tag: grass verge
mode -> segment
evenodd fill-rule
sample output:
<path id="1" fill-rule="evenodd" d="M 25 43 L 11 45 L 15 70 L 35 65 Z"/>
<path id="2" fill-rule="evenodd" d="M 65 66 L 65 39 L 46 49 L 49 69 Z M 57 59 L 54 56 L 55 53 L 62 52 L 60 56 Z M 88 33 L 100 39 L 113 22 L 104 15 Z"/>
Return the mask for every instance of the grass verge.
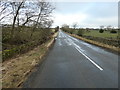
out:
<path id="1" fill-rule="evenodd" d="M 38 46 L 32 50 L 28 52 L 17 57 L 18 58 L 11 59 L 2 63 L 2 88 L 16 88 L 21 87 L 22 83 L 27 79 L 27 77 L 30 73 L 31 72 L 34 70 L 35 66 L 41 63 L 43 59 L 42 59 L 45 55 L 54 42 L 54 37 L 58 36 L 57 35 L 57 33 L 53 35 L 52 39 L 51 39 L 45 43 L 39 46 Z"/>
<path id="2" fill-rule="evenodd" d="M 70 35 L 76 38 L 84 41 L 92 44 L 106 49 L 118 54 L 120 54 L 120 48 L 118 47 L 113 46 L 102 43 L 95 41 L 84 38 L 77 35 L 68 33 Z"/>

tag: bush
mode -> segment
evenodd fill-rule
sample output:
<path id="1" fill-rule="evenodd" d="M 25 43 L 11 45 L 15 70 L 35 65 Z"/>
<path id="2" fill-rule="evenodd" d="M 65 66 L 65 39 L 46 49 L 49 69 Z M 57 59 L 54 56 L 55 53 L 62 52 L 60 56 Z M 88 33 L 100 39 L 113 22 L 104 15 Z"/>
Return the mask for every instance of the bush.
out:
<path id="1" fill-rule="evenodd" d="M 79 29 L 81 30 L 78 30 L 77 35 L 79 36 L 83 36 L 83 30 Z"/>
<path id="2" fill-rule="evenodd" d="M 113 30 L 111 30 L 110 33 L 117 33 L 117 31 Z"/>
<path id="3" fill-rule="evenodd" d="M 7 59 L 12 57 L 18 54 L 21 54 L 26 52 L 35 47 L 36 43 L 37 42 L 29 42 L 31 43 L 24 44 L 20 46 L 18 46 L 14 48 L 7 50 L 2 51 L 2 56 L 3 62 Z M 37 44 L 39 45 L 38 41 Z"/>
<path id="4" fill-rule="evenodd" d="M 20 31 L 20 32 L 16 30 L 14 33 L 14 36 L 12 40 L 10 38 L 10 32 L 8 32 L 12 29 L 3 28 L 3 30 L 4 30 L 2 34 L 3 34 L 2 43 L 3 47 L 2 50 L 3 52 L 1 53 L 3 60 L 4 61 L 8 59 L 9 58 L 13 58 L 11 57 L 18 55 L 16 54 L 21 54 L 26 52 L 30 50 L 38 45 L 40 45 L 45 42 L 51 38 L 51 29 L 46 29 L 36 28 L 33 33 L 32 37 L 30 37 L 32 31 L 31 29 L 29 30 L 28 31 L 26 27 L 23 32 L 23 30 Z"/>
<path id="5" fill-rule="evenodd" d="M 63 28 L 61 29 L 65 32 L 71 33 L 70 32 L 70 28 L 61 27 Z"/>
<path id="6" fill-rule="evenodd" d="M 55 33 L 56 32 L 59 30 L 59 26 L 58 25 L 55 29 Z"/>
<path id="7" fill-rule="evenodd" d="M 14 48 L 10 50 L 4 50 L 2 53 L 2 57 L 3 61 L 8 58 L 11 57 L 16 54 L 16 48 Z"/>
<path id="8" fill-rule="evenodd" d="M 69 33 L 72 34 L 74 33 L 74 30 L 73 29 L 69 29 Z"/>
<path id="9" fill-rule="evenodd" d="M 100 28 L 99 33 L 103 33 L 104 31 L 105 30 L 101 29 Z"/>

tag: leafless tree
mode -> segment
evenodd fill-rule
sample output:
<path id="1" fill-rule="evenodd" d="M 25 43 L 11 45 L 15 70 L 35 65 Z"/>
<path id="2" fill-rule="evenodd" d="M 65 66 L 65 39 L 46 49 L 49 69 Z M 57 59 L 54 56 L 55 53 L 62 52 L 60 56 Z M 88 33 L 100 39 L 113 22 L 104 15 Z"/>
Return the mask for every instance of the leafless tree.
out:
<path id="1" fill-rule="evenodd" d="M 52 12 L 55 8 L 49 3 L 51 2 L 46 2 L 42 1 L 42 2 L 39 1 L 35 4 L 37 4 L 38 13 L 38 17 L 37 17 L 35 22 L 34 25 L 31 35 L 31 38 L 36 27 L 40 27 L 38 26 L 41 25 L 43 21 L 45 22 L 49 21 L 49 20 L 48 16 L 49 18 Z M 45 24 L 44 22 L 43 24 Z"/>
<path id="2" fill-rule="evenodd" d="M 25 11 L 23 13 L 22 11 L 22 16 L 25 16 L 21 18 L 22 22 L 22 26 L 24 26 L 28 23 L 35 21 L 31 19 L 34 17 L 37 17 L 38 15 L 36 13 L 35 3 L 33 2 L 28 2 L 26 1 L 27 4 L 25 5 L 23 10 Z M 33 6 L 34 6 L 34 7 L 33 8 Z"/>
<path id="3" fill-rule="evenodd" d="M 110 26 L 109 24 L 107 27 L 107 30 L 111 30 L 112 28 L 111 24 Z"/>
<path id="4" fill-rule="evenodd" d="M 1 22 L 4 18 L 9 16 L 12 12 L 10 10 L 8 13 L 8 8 L 10 4 L 7 2 L 0 1 L 0 20 Z"/>
<path id="5" fill-rule="evenodd" d="M 100 29 L 104 29 L 104 26 L 102 25 L 101 24 Z"/>
<path id="6" fill-rule="evenodd" d="M 18 18 L 19 14 L 19 13 L 22 7 L 23 9 L 25 0 L 20 1 L 22 2 L 10 2 L 11 7 L 12 7 L 13 21 L 11 33 L 11 38 L 13 38 L 15 26 L 16 20 L 18 21 L 18 25 L 19 23 L 19 16 Z"/>
<path id="7" fill-rule="evenodd" d="M 75 23 L 72 24 L 74 25 L 72 25 L 75 30 L 76 28 L 78 25 L 78 24 L 76 21 Z"/>
<path id="8" fill-rule="evenodd" d="M 50 28 L 52 26 L 53 22 L 53 20 L 48 20 L 50 21 L 45 21 L 44 24 L 43 22 L 44 28 Z"/>
<path id="9" fill-rule="evenodd" d="M 64 25 L 63 23 L 62 28 L 69 28 L 69 25 L 65 24 Z"/>
<path id="10" fill-rule="evenodd" d="M 47 28 L 45 27 L 50 28 L 51 24 L 52 26 L 53 21 L 51 19 L 51 15 L 54 9 L 55 9 L 50 2 L 48 2 L 44 0 L 41 1 L 37 0 L 34 2 L 35 1 L 31 2 L 30 2 L 26 0 L 22 0 L 21 2 L 5 2 L 7 3 L 0 2 L 0 7 L 2 7 L 2 9 L 0 9 L 0 20 L 6 19 L 4 19 L 6 15 L 9 16 L 6 14 L 5 15 L 4 17 L 3 13 L 6 13 L 9 11 L 11 11 L 8 14 L 10 15 L 9 18 L 14 22 L 10 23 L 12 24 L 11 34 L 10 32 L 11 37 L 10 35 L 11 39 L 15 36 L 14 35 L 15 27 L 23 26 L 23 27 L 27 25 L 31 25 L 32 27 L 32 31 L 30 37 L 31 37 L 35 29 L 39 27 L 45 28 Z M 8 11 L 7 9 L 8 7 L 9 9 Z"/>

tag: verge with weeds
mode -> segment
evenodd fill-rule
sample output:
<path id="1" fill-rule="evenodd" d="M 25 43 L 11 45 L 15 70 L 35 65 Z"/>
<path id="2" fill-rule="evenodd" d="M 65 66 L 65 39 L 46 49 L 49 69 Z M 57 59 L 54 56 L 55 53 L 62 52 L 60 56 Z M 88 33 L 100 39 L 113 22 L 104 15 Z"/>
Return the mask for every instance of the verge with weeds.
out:
<path id="1" fill-rule="evenodd" d="M 54 37 L 58 36 L 57 35 L 57 33 L 55 33 L 52 37 L 52 39 L 51 39 L 39 46 L 38 46 L 32 50 L 24 54 L 22 54 L 16 58 L 8 60 L 3 62 L 2 67 L 2 87 L 5 88 L 16 88 L 21 87 L 22 83 L 26 80 L 28 75 L 29 75 L 29 73 L 33 71 L 35 66 L 42 62 L 43 59 L 42 59 L 47 52 L 54 42 Z"/>

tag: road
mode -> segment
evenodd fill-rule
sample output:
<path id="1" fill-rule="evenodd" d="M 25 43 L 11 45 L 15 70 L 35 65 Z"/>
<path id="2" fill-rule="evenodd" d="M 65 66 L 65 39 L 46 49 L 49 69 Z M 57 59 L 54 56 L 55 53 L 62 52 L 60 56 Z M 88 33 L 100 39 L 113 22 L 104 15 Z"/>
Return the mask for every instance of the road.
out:
<path id="1" fill-rule="evenodd" d="M 118 55 L 107 51 L 102 48 L 98 47 L 72 37 L 69 35 L 60 30 L 58 36 L 54 45 L 47 56 L 42 64 L 37 67 L 37 71 L 31 74 L 28 79 L 24 84 L 23 87 L 26 88 L 118 88 Z"/>

